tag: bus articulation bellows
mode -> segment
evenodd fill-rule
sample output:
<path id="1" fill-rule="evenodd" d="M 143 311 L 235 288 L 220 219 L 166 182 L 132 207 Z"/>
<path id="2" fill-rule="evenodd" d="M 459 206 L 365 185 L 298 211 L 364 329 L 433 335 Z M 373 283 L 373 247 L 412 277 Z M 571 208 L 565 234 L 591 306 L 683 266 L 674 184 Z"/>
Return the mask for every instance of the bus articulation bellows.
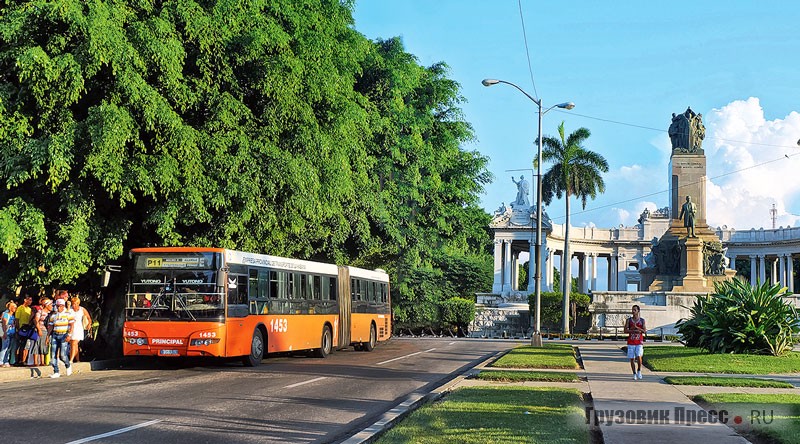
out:
<path id="1" fill-rule="evenodd" d="M 309 350 L 319 357 L 326 357 L 335 349 L 352 346 L 357 350 L 371 351 L 378 342 L 390 338 L 392 329 L 388 274 L 381 270 L 370 270 L 217 248 L 164 247 L 160 248 L 139 248 L 131 250 L 133 267 L 126 298 L 123 350 L 125 356 L 162 356 L 241 357 L 245 365 L 256 366 L 269 353 Z"/>

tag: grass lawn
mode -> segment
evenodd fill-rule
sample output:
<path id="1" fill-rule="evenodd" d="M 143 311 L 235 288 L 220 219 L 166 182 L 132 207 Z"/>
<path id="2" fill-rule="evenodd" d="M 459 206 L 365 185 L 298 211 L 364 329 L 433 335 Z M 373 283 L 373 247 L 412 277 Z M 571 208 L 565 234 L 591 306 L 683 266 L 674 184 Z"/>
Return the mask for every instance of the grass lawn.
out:
<path id="1" fill-rule="evenodd" d="M 441 401 L 421 407 L 379 438 L 378 443 L 468 444 L 521 443 L 589 443 L 589 427 L 586 423 L 581 393 L 577 390 L 536 387 L 471 387 L 454 390 Z"/>
<path id="2" fill-rule="evenodd" d="M 491 367 L 506 368 L 543 368 L 566 369 L 575 369 L 579 367 L 575 358 L 574 351 L 571 345 L 565 344 L 548 344 L 542 347 L 524 346 L 518 347 L 513 349 L 491 365 Z"/>
<path id="3" fill-rule="evenodd" d="M 726 410 L 728 414 L 728 424 L 747 437 L 751 433 L 761 437 L 766 437 L 776 443 L 787 444 L 800 444 L 800 395 L 772 394 L 705 394 L 696 396 L 694 400 L 719 410 Z"/>
<path id="4" fill-rule="evenodd" d="M 699 372 L 747 374 L 793 373 L 800 372 L 800 353 L 792 352 L 782 357 L 762 355 L 716 354 L 710 354 L 698 348 L 667 346 L 646 346 L 643 359 L 645 365 L 652 370 L 657 371 L 688 372 Z"/>
<path id="5" fill-rule="evenodd" d="M 579 382 L 580 380 L 575 373 L 563 372 L 548 372 L 526 371 L 520 371 L 484 370 L 477 375 L 477 379 L 483 380 L 505 382 L 537 381 L 556 382 Z"/>
<path id="6" fill-rule="evenodd" d="M 670 376 L 664 378 L 665 382 L 675 385 L 715 386 L 738 387 L 775 388 L 793 388 L 792 384 L 786 382 L 768 379 L 752 378 L 720 377 L 690 376 Z"/>

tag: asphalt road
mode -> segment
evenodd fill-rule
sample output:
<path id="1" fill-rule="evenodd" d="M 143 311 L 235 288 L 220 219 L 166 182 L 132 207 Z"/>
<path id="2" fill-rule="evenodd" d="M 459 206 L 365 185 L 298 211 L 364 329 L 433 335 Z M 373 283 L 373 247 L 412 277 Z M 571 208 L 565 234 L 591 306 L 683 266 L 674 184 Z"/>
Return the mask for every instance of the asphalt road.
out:
<path id="1" fill-rule="evenodd" d="M 3 427 L 2 442 L 7 443 L 184 443 L 334 443 L 342 441 L 375 422 L 381 415 L 415 392 L 426 393 L 493 355 L 523 341 L 443 338 L 392 338 L 369 353 L 350 350 L 337 351 L 325 359 L 296 356 L 272 356 L 256 368 L 244 368 L 239 362 L 177 361 L 142 361 L 125 369 L 98 371 L 67 377 L 4 383 L 0 387 L 0 423 Z"/>

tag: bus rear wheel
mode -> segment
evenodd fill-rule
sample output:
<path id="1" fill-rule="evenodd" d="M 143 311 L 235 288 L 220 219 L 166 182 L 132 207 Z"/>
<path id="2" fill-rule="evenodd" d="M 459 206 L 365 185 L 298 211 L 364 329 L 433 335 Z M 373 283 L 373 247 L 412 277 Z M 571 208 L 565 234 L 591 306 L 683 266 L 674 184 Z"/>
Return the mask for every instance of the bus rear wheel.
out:
<path id="1" fill-rule="evenodd" d="M 264 342 L 262 334 L 260 330 L 256 329 L 253 334 L 252 340 L 251 341 L 250 354 L 243 357 L 243 364 L 248 367 L 254 367 L 260 365 L 264 355 Z"/>
<path id="2" fill-rule="evenodd" d="M 370 328 L 370 334 L 369 341 L 362 344 L 362 350 L 369 352 L 374 350 L 377 342 L 377 338 L 376 329 L 373 323 Z"/>
<path id="3" fill-rule="evenodd" d="M 319 349 L 315 350 L 314 355 L 319 358 L 324 358 L 328 356 L 332 351 L 333 346 L 332 342 L 332 333 L 330 328 L 326 325 L 323 329 L 321 339 L 321 343 Z"/>

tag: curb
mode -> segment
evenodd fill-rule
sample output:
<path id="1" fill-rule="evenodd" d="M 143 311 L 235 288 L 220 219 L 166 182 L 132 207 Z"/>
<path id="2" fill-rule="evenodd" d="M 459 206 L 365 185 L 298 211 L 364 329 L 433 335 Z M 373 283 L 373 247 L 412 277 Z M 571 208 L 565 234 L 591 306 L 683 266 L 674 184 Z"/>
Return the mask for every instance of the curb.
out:
<path id="1" fill-rule="evenodd" d="M 0 368 L 0 384 L 11 382 L 42 378 L 48 378 L 53 372 L 51 365 L 35 367 L 20 367 Z M 119 358 L 115 359 L 100 360 L 72 363 L 73 373 L 78 374 L 123 367 L 121 366 L 129 360 L 125 358 Z M 63 362 L 59 362 L 59 367 L 62 373 L 64 368 Z"/>

